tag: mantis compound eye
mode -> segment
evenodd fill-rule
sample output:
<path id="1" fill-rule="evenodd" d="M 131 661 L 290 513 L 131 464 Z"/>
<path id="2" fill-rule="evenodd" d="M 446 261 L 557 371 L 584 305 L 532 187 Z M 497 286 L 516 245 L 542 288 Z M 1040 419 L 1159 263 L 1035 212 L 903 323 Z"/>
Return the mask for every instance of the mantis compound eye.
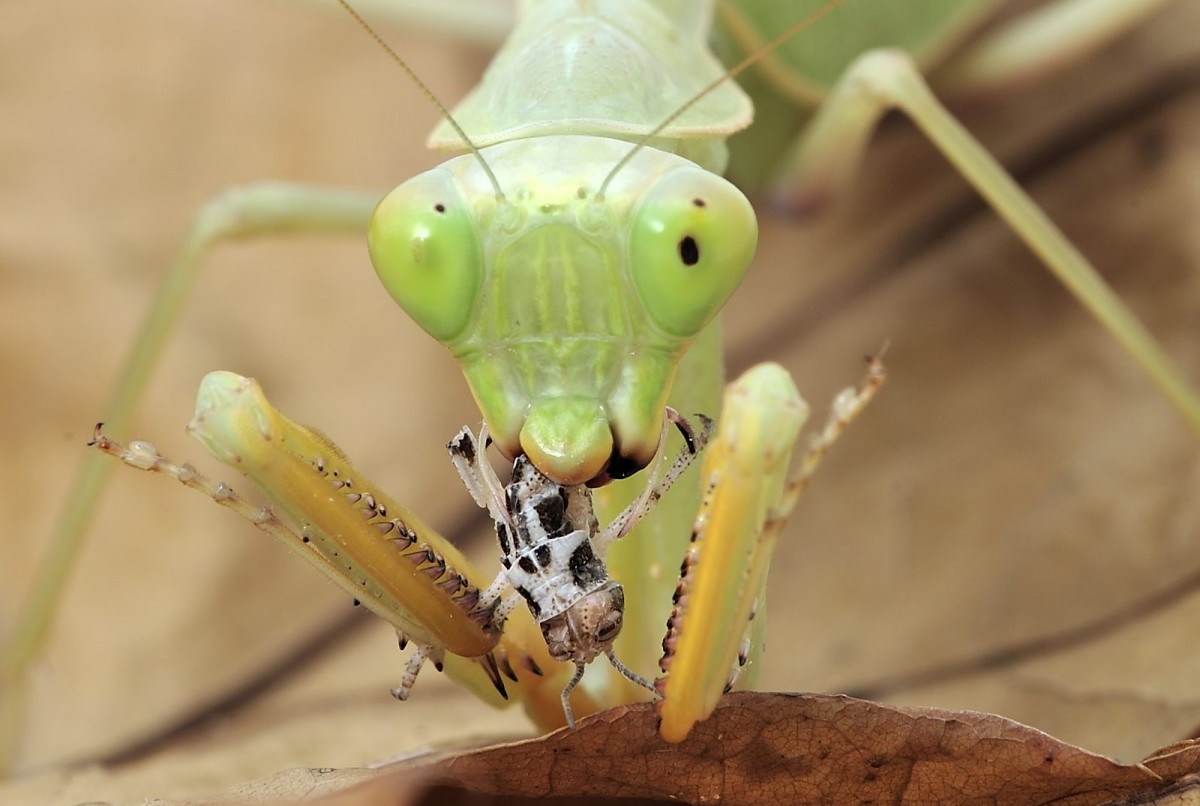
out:
<path id="1" fill-rule="evenodd" d="M 369 226 L 368 247 L 373 265 L 386 290 L 416 323 L 437 340 L 447 344 L 463 333 L 472 317 L 483 276 L 483 268 L 479 238 L 464 200 L 448 173 L 435 168 L 403 183 L 384 198 L 373 213 Z"/>
<path id="2" fill-rule="evenodd" d="M 684 339 L 693 337 L 713 318 L 739 284 L 753 257 L 757 240 L 757 223 L 751 205 L 742 193 L 725 180 L 694 166 L 674 170 L 652 187 L 636 211 L 629 238 L 630 270 L 636 290 L 651 320 L 665 333 Z"/>

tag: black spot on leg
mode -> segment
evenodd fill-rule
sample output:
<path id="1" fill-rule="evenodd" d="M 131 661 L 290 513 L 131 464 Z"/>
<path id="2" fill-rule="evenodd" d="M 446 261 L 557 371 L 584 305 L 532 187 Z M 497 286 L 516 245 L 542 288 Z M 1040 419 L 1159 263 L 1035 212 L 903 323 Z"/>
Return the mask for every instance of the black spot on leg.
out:
<path id="1" fill-rule="evenodd" d="M 693 455 L 697 452 L 695 435 L 690 424 L 685 419 L 681 418 L 674 422 L 685 443 L 688 453 Z"/>
<path id="2" fill-rule="evenodd" d="M 475 463 L 476 455 L 473 439 L 466 433 L 462 433 L 451 441 L 448 446 L 450 450 L 461 456 L 469 463 Z"/>
<path id="3" fill-rule="evenodd" d="M 535 574 L 538 570 L 532 559 L 527 555 L 522 555 L 518 560 L 518 566 L 527 573 L 531 574 Z"/>
<path id="4" fill-rule="evenodd" d="M 535 559 L 538 566 L 543 569 L 548 568 L 551 562 L 551 553 L 548 545 L 543 544 L 538 546 L 535 550 Z"/>

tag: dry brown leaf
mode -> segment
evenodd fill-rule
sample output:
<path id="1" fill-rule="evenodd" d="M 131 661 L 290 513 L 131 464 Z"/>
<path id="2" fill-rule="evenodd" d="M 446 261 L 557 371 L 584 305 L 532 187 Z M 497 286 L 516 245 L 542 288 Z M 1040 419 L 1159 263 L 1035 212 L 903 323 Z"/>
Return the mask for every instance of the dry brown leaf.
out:
<path id="1" fill-rule="evenodd" d="M 652 705 L 628 706 L 588 718 L 575 730 L 563 730 L 546 737 L 433 759 L 420 759 L 386 768 L 378 778 L 315 802 L 323 806 L 474 802 L 467 792 L 507 800 L 561 798 L 563 803 L 593 803 L 605 797 L 693 803 L 725 802 L 745 806 L 814 803 L 964 804 L 1090 806 L 1114 802 L 1161 803 L 1156 797 L 1199 797 L 1200 745 L 1170 747 L 1143 765 L 1123 765 L 1066 744 L 1041 732 L 997 716 L 937 709 L 885 706 L 841 696 L 738 693 L 724 699 L 713 717 L 678 746 L 659 739 Z M 244 798 L 222 801 L 241 804 L 269 802 L 282 784 L 276 779 L 243 789 Z M 458 792 L 437 789 L 426 795 L 410 795 L 414 782 L 435 782 Z M 310 803 L 315 799 L 306 795 L 284 803 Z M 287 775 L 283 785 L 293 786 L 298 774 Z M 300 774 L 305 788 L 312 782 Z"/>
<path id="2" fill-rule="evenodd" d="M 839 696 L 765 694 L 736 694 L 726 698 L 713 717 L 677 747 L 658 739 L 655 718 L 649 705 L 606 712 L 574 733 L 561 731 L 548 738 L 465 755 L 436 765 L 457 785 L 488 794 L 513 794 L 531 797 L 572 796 L 647 797 L 688 802 L 725 802 L 774 806 L 780 803 L 968 803 L 1021 804 L 1052 803 L 1075 806 L 1101 803 L 1135 793 L 1149 795 L 1165 783 L 1143 767 L 1122 765 L 1059 742 L 1044 733 L 993 715 L 928 708 L 895 708 Z M 1188 754 L 1193 772 L 1200 753 Z"/>

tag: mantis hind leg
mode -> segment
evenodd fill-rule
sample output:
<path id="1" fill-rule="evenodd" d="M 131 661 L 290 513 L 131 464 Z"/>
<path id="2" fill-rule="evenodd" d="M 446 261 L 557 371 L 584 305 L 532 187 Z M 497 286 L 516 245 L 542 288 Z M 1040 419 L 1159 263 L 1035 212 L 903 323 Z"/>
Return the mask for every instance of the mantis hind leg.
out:
<path id="1" fill-rule="evenodd" d="M 1196 435 L 1200 437 L 1200 396 L 1156 340 L 1098 272 L 974 137 L 940 104 L 909 57 L 900 51 L 878 50 L 864 54 L 852 64 L 814 118 L 793 160 L 791 179 L 806 188 L 805 195 L 820 198 L 845 182 L 854 170 L 871 131 L 884 113 L 895 108 L 907 114 L 1018 236 L 1136 362 Z"/>
<path id="2" fill-rule="evenodd" d="M 194 284 L 212 247 L 224 242 L 292 234 L 362 234 L 378 197 L 374 194 L 287 183 L 259 183 L 230 190 L 207 203 L 195 217 L 180 253 L 167 273 L 129 353 L 103 414 L 109 434 L 121 438 Z M 15 753 L 21 727 L 28 671 L 36 659 L 51 628 L 73 565 L 81 550 L 85 532 L 106 485 L 112 465 L 97 454 L 89 453 L 78 469 L 68 492 L 68 502 L 57 522 L 50 545 L 3 656 L 0 672 L 0 776 Z"/>

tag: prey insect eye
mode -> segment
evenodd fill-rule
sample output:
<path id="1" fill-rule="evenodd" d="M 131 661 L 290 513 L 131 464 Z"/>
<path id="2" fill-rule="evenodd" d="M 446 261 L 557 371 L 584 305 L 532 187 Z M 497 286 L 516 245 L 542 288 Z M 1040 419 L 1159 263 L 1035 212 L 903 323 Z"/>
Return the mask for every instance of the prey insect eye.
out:
<path id="1" fill-rule="evenodd" d="M 695 335 L 714 317 L 740 282 L 751 261 L 757 241 L 757 226 L 750 203 L 732 184 L 697 167 L 683 167 L 668 174 L 649 191 L 636 212 L 629 237 L 630 270 L 637 293 L 652 322 L 667 333 L 684 339 Z"/>
<path id="2" fill-rule="evenodd" d="M 623 619 L 622 614 L 618 612 L 614 612 L 607 615 L 598 626 L 596 631 L 595 640 L 599 643 L 607 643 L 613 641 L 617 637 L 621 630 Z"/>
<path id="3" fill-rule="evenodd" d="M 472 316 L 482 279 L 483 269 L 479 239 L 467 207 L 449 174 L 435 168 L 405 182 L 386 196 L 373 213 L 369 227 L 368 244 L 371 260 L 382 283 L 393 298 L 421 328 L 443 343 L 452 341 L 464 331 Z"/>

